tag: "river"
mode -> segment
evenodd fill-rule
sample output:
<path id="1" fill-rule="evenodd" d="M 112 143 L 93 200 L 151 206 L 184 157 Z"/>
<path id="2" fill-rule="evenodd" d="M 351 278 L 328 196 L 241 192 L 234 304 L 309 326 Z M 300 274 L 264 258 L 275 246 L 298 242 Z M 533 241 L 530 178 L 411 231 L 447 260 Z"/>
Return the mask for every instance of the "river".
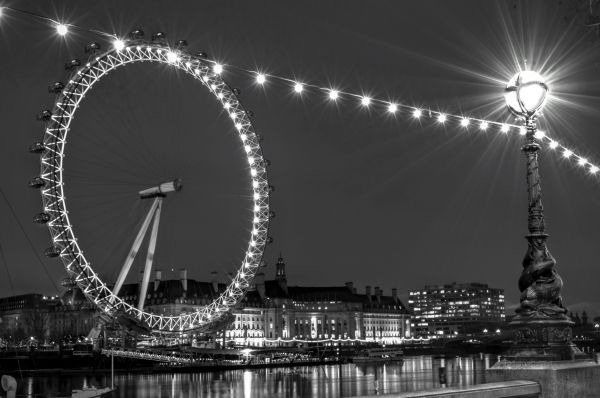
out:
<path id="1" fill-rule="evenodd" d="M 476 356 L 446 358 L 427 356 L 406 357 L 403 362 L 371 365 L 358 365 L 350 364 L 258 369 L 245 369 L 199 373 L 121 374 L 115 376 L 115 384 L 120 388 L 111 397 L 167 398 L 202 397 L 210 398 L 229 397 L 247 398 L 252 397 L 344 397 L 412 391 L 449 386 L 485 383 L 485 370 L 498 359 L 492 355 L 474 355 Z M 32 397 L 65 396 L 67 392 L 85 385 L 105 386 L 110 384 L 109 376 L 85 376 L 26 377 L 19 381 L 17 396 Z"/>

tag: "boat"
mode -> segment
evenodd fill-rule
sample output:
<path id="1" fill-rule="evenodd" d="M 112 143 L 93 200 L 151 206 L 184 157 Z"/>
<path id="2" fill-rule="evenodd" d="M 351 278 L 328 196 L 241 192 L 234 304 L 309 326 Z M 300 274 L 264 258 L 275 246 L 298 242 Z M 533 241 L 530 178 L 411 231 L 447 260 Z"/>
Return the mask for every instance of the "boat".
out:
<path id="1" fill-rule="evenodd" d="M 110 387 L 99 388 L 93 387 L 85 387 L 81 389 L 76 389 L 72 391 L 71 398 L 92 398 L 99 397 L 110 392 L 115 391 L 115 389 Z"/>
<path id="2" fill-rule="evenodd" d="M 371 348 L 362 350 L 356 355 L 352 357 L 352 362 L 356 364 L 372 363 L 379 362 L 386 362 L 403 361 L 403 351 L 400 349 L 378 348 Z"/>
<path id="3" fill-rule="evenodd" d="M 111 387 L 89 387 L 85 385 L 80 389 L 76 389 L 72 390 L 71 398 L 92 398 L 101 397 L 106 394 L 117 390 L 114 384 L 114 353 L 111 353 Z"/>

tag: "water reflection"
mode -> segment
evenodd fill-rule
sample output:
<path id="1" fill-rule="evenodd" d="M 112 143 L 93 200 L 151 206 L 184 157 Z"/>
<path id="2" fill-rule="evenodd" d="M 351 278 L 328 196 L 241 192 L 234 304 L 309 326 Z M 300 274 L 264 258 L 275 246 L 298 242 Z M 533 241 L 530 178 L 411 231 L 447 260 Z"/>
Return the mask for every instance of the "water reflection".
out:
<path id="1" fill-rule="evenodd" d="M 249 398 L 254 397 L 344 397 L 363 395 L 413 391 L 431 388 L 485 383 L 485 369 L 497 362 L 496 356 L 480 355 L 479 356 L 446 358 L 426 356 L 408 357 L 402 362 L 382 364 L 358 365 L 351 364 L 305 367 L 235 370 L 205 373 L 141 374 L 116 375 L 114 383 L 120 387 L 113 397 L 175 398 L 196 397 L 214 398 L 227 397 Z M 18 396 L 48 396 L 65 395 L 74 388 L 80 388 L 84 385 L 104 386 L 111 384 L 107 376 L 58 376 L 39 378 L 25 378 L 19 384 Z"/>

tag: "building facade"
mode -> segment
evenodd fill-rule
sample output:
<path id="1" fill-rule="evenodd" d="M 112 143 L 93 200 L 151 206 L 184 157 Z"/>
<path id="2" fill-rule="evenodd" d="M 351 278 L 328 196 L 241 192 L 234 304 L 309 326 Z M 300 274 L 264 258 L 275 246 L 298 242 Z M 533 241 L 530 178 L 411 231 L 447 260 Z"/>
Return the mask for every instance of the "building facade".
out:
<path id="1" fill-rule="evenodd" d="M 364 294 L 359 294 L 351 281 L 342 286 L 314 287 L 288 286 L 284 261 L 281 256 L 276 263 L 275 280 L 265 280 L 263 273 L 257 274 L 253 287 L 236 308 L 232 311 L 235 319 L 224 332 L 223 338 L 227 343 L 239 346 L 264 346 L 328 340 L 347 341 L 378 342 L 384 344 L 399 344 L 412 336 L 410 318 L 410 313 L 398 297 L 396 289 L 387 297 L 379 287 L 372 289 L 367 285 Z"/>
<path id="2" fill-rule="evenodd" d="M 408 302 L 409 308 L 413 314 L 412 324 L 415 337 L 447 337 L 487 331 L 494 332 L 505 324 L 505 312 L 504 293 L 503 289 L 494 289 L 485 284 L 477 283 L 460 284 L 454 283 L 447 285 L 427 285 L 422 289 L 409 292 L 409 298 Z"/>
<path id="3" fill-rule="evenodd" d="M 40 343 L 47 341 L 52 341 L 58 343 L 65 340 L 76 341 L 81 338 L 87 336 L 94 324 L 96 312 L 92 303 L 88 301 L 82 293 L 71 280 L 65 279 L 62 284 L 66 289 L 62 296 L 46 296 L 39 294 L 29 294 L 0 298 L 0 338 L 6 342 L 13 344 L 21 344 L 26 341 L 34 340 Z"/>
<path id="4" fill-rule="evenodd" d="M 398 297 L 396 289 L 392 289 L 391 295 L 384 295 L 381 288 L 367 286 L 364 292 L 359 294 L 350 281 L 343 286 L 321 287 L 288 286 L 284 260 L 280 257 L 276 263 L 275 279 L 266 281 L 263 273 L 257 274 L 253 284 L 243 299 L 231 312 L 231 322 L 222 330 L 217 333 L 217 340 L 221 345 L 262 346 L 329 340 L 376 342 L 387 344 L 398 344 L 412 336 L 409 311 Z M 93 339 L 98 339 L 98 316 L 93 305 L 72 282 L 66 279 L 63 284 L 67 291 L 60 297 L 46 297 L 39 295 L 18 296 L 0 299 L 0 323 L 13 331 L 23 329 L 24 334 L 30 333 L 31 328 L 27 329 L 19 319 L 32 312 L 42 314 L 43 332 L 35 334 L 58 342 L 66 336 L 89 336 Z M 163 280 L 161 271 L 156 269 L 154 279 L 149 285 L 144 305 L 146 311 L 157 314 L 170 315 L 196 311 L 199 307 L 209 304 L 227 289 L 227 284 L 218 282 L 216 272 L 212 273 L 211 282 L 205 282 L 188 279 L 186 269 L 181 269 L 178 279 Z M 139 282 L 122 285 L 119 296 L 127 303 L 137 307 L 140 288 Z M 132 324 L 124 328 L 144 334 Z M 183 339 L 193 339 L 200 336 L 191 335 Z M 96 326 L 96 335 L 91 331 Z"/>

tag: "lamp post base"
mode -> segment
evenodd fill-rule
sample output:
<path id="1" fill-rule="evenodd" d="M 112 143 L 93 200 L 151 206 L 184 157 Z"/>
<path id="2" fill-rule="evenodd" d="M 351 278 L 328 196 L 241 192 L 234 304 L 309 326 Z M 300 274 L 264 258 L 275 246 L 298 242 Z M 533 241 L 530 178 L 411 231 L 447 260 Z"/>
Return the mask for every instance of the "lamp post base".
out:
<path id="1" fill-rule="evenodd" d="M 509 325 L 510 328 L 514 330 L 514 345 L 501 357 L 506 361 L 558 361 L 580 359 L 590 358 L 572 343 L 572 331 L 571 326 L 574 323 L 565 315 L 557 316 L 556 318 L 540 317 L 522 317 L 517 315 Z"/>
<path id="2" fill-rule="evenodd" d="M 529 380 L 539 382 L 543 393 L 538 398 L 597 398 L 600 387 L 600 365 L 593 360 L 558 361 L 500 361 L 486 371 L 486 382 L 500 382 L 512 380 Z"/>

